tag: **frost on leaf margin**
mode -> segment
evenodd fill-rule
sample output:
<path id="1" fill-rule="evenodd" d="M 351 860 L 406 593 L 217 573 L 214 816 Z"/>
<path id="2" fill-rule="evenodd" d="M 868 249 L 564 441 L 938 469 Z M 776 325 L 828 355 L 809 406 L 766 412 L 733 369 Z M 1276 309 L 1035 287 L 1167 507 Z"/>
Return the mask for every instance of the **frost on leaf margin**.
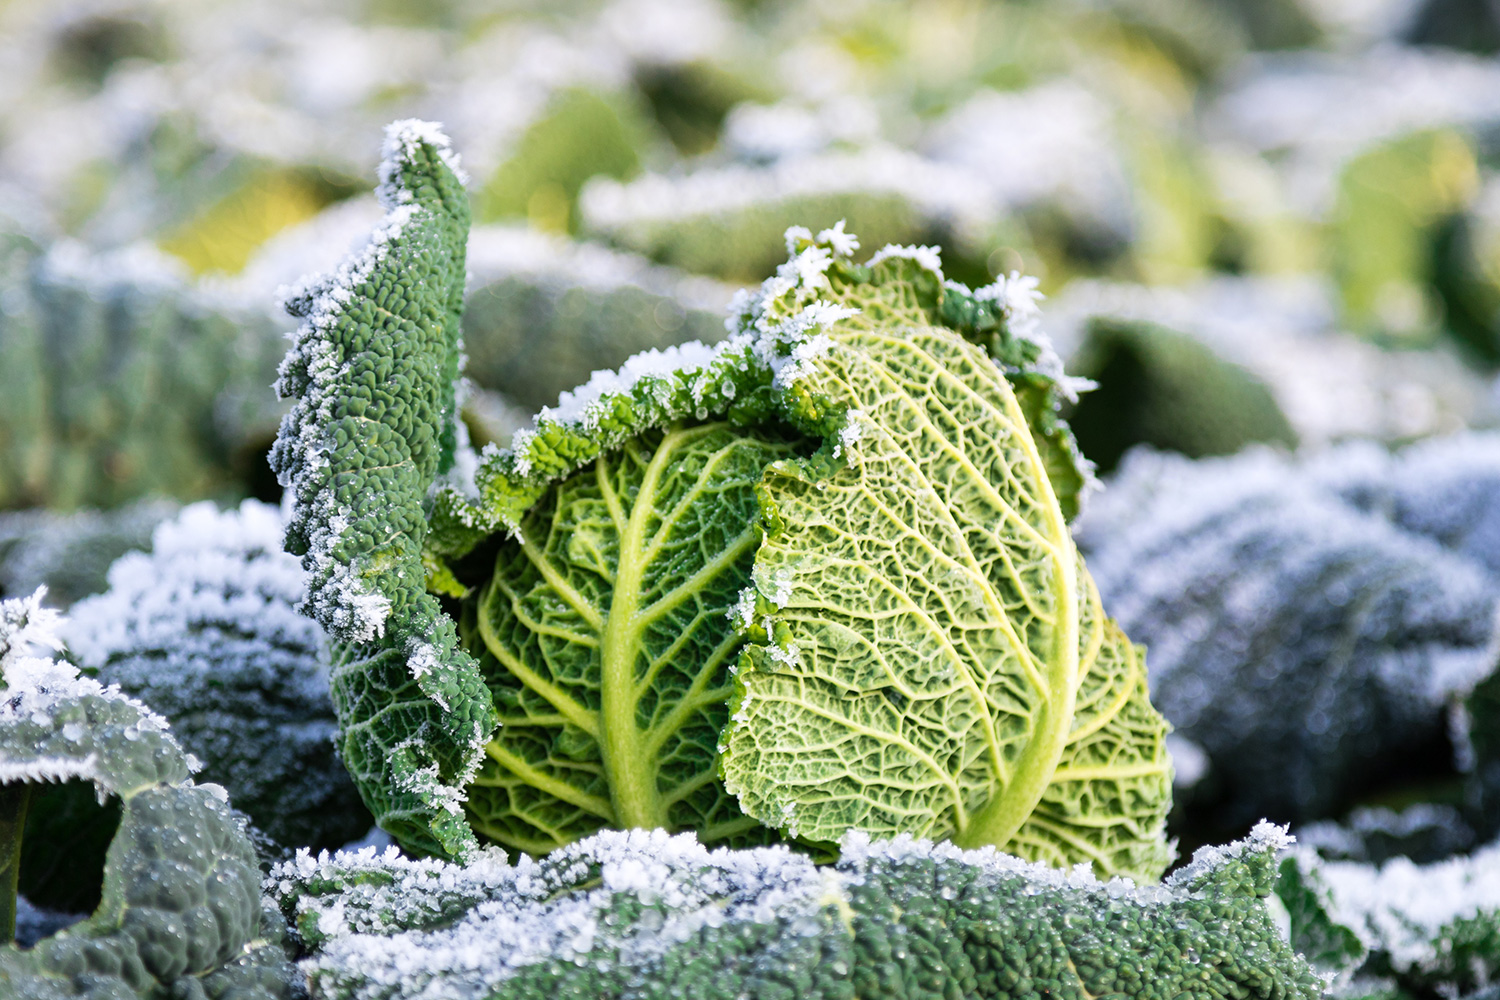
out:
<path id="1" fill-rule="evenodd" d="M 794 283 L 770 281 L 744 306 L 743 325 L 766 332 L 794 327 L 808 310 L 823 309 L 833 321 L 814 336 L 785 331 L 771 342 L 791 345 L 774 362 L 786 409 L 795 426 L 828 442 L 813 459 L 773 464 L 759 488 L 766 536 L 740 622 L 754 641 L 740 658 L 731 722 L 721 745 L 726 783 L 748 813 L 794 836 L 831 844 L 853 828 L 884 836 L 905 833 L 1000 849 L 1053 864 L 1093 863 L 1101 873 L 1157 879 L 1172 855 L 1163 835 L 1172 770 L 1163 744 L 1168 726 L 1147 700 L 1144 656 L 1106 616 L 1072 540 L 1042 454 L 1011 384 L 985 351 L 932 322 L 922 303 L 942 281 L 933 250 L 889 247 L 860 268 L 834 258 L 808 240 L 802 254 L 808 265 Z"/>
<path id="2" fill-rule="evenodd" d="M 602 832 L 544 857 L 508 865 L 499 851 L 478 852 L 467 867 L 365 851 L 315 857 L 305 852 L 273 869 L 266 888 L 303 939 L 303 967 L 319 996 L 336 1000 L 371 1000 L 393 996 L 441 996 L 464 1000 L 535 1000 L 563 996 L 659 1000 L 797 996 L 803 1000 L 844 1000 L 852 996 L 952 997 L 1125 996 L 1154 1000 L 1192 996 L 1316 1000 L 1323 984 L 1283 939 L 1265 906 L 1284 836 L 1265 826 L 1244 840 L 1204 855 L 1187 878 L 1147 887 L 1097 878 L 1085 869 L 1059 870 L 986 850 L 970 851 L 905 837 L 878 844 L 856 833 L 843 840 L 838 866 L 821 866 L 785 847 L 707 850 L 690 836 L 653 831 Z"/>
<path id="3" fill-rule="evenodd" d="M 800 225 L 785 233 L 789 258 L 757 294 L 774 297 L 803 287 L 799 309 L 773 330 L 757 328 L 746 316 L 754 297 L 742 290 L 730 305 L 729 338 L 714 346 L 693 342 L 640 352 L 615 371 L 602 371 L 537 414 L 532 427 L 520 431 L 509 448 L 488 447 L 476 477 L 476 497 L 445 487 L 436 497 L 427 549 L 438 557 L 462 556 L 492 532 L 516 533 L 521 519 L 552 485 L 641 433 L 675 422 L 722 418 L 740 428 L 779 418 L 791 351 L 802 341 L 814 338 L 846 308 L 819 299 L 818 290 L 829 286 L 829 271 L 843 283 L 863 281 L 869 267 L 890 254 L 919 256 L 925 267 L 907 291 L 909 309 L 932 325 L 945 326 L 985 348 L 1012 384 L 1052 480 L 1053 490 L 1070 519 L 1097 484 L 1092 465 L 1080 452 L 1059 410 L 1092 383 L 1065 375 L 1061 359 L 1038 325 L 1036 279 L 1014 273 L 976 291 L 944 278 L 936 248 L 886 247 L 861 268 L 851 261 L 861 242 L 840 223 L 813 236 Z"/>
<path id="4" fill-rule="evenodd" d="M 282 367 L 278 392 L 297 401 L 283 423 L 271 460 L 283 485 L 294 491 L 295 509 L 287 534 L 287 550 L 302 556 L 310 578 L 306 610 L 325 627 L 338 645 L 330 686 L 340 719 L 342 758 L 379 824 L 413 848 L 456 856 L 474 844 L 461 812 L 462 788 L 471 778 L 492 725 L 490 699 L 472 658 L 459 647 L 453 624 L 426 589 L 421 549 L 428 529 L 424 505 L 431 484 L 453 464 L 456 438 L 455 387 L 458 371 L 469 208 L 463 179 L 446 137 L 430 123 L 403 121 L 387 127 L 379 195 L 388 212 L 366 248 L 334 272 L 293 293 L 286 307 L 304 320 Z"/>
<path id="5" fill-rule="evenodd" d="M 1300 848 L 1283 861 L 1276 891 L 1292 915 L 1291 943 L 1334 979 L 1335 995 L 1364 995 L 1372 992 L 1367 979 L 1383 980 L 1406 996 L 1478 996 L 1500 979 L 1500 846 L 1492 844 L 1473 853 L 1422 866 L 1401 855 L 1378 865 L 1347 861 L 1323 861 L 1310 849 Z"/>

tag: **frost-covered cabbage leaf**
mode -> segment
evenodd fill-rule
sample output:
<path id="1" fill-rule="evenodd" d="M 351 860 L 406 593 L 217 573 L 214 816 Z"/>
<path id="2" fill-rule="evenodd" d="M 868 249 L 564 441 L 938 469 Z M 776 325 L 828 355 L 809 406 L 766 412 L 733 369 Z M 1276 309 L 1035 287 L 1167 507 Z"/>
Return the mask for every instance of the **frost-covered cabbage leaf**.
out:
<path id="1" fill-rule="evenodd" d="M 295 558 L 281 551 L 284 526 L 277 508 L 248 499 L 236 510 L 220 512 L 210 501 L 192 505 L 155 530 L 150 552 L 124 555 L 109 571 L 110 590 L 74 605 L 64 635 L 76 660 L 104 684 L 114 684 L 167 718 L 183 747 L 203 763 L 201 778 L 225 786 L 234 804 L 275 841 L 287 846 L 336 847 L 367 831 L 371 821 L 335 751 L 336 722 L 329 696 L 325 637 L 316 623 L 294 611 L 305 590 L 305 575 Z"/>
<path id="2" fill-rule="evenodd" d="M 835 841 L 849 828 L 885 835 L 910 832 L 1062 863 L 1090 859 L 1100 871 L 1155 876 L 1169 859 L 1157 833 L 1170 792 L 1163 723 L 1147 699 L 1143 655 L 1106 616 L 1077 553 L 1025 413 L 987 353 L 931 322 L 914 299 L 931 275 L 920 259 L 893 255 L 877 265 L 869 284 L 836 281 L 822 295 L 849 313 L 828 328 L 825 343 L 792 356 L 786 408 L 794 424 L 835 443 L 816 460 L 775 464 L 757 488 L 767 537 L 755 558 L 754 588 L 738 611 L 754 642 L 741 658 L 725 745 L 725 781 L 749 813 L 813 841 Z M 786 302 L 772 285 L 748 313 L 755 326 L 797 321 L 799 301 Z"/>
<path id="3" fill-rule="evenodd" d="M 295 974 L 281 948 L 282 924 L 275 910 L 262 911 L 257 858 L 240 818 L 228 807 L 222 787 L 192 783 L 191 764 L 159 715 L 44 654 L 59 647 L 57 614 L 42 607 L 40 593 L 0 604 L 0 843 L 0 875 L 14 876 L 27 806 L 43 799 L 63 782 L 82 781 L 120 802 L 120 819 L 104 865 L 102 900 L 93 916 L 24 950 L 0 945 L 0 995 L 35 1000 L 183 996 L 261 1000 L 290 1000 Z M 7 876 L 0 917 L 7 939 L 14 927 L 14 883 Z"/>
<path id="4" fill-rule="evenodd" d="M 944 280 L 934 250 L 891 247 L 856 265 L 854 240 L 838 226 L 814 237 L 804 229 L 787 233 L 792 259 L 736 312 L 733 336 L 715 350 L 696 345 L 636 357 L 617 373 L 601 373 L 480 467 L 475 501 L 451 491 L 439 497 L 430 545 L 448 560 L 450 593 L 464 596 L 463 637 L 479 658 L 501 721 L 467 797 L 468 816 L 482 835 L 514 848 L 540 853 L 607 826 L 695 829 L 706 842 L 765 835 L 760 826 L 829 846 L 850 829 L 956 838 L 1058 863 L 1093 861 L 1101 871 L 1156 878 L 1169 855 L 1159 833 L 1170 792 L 1163 722 L 1147 703 L 1141 654 L 1104 616 L 1068 533 L 1063 503 L 1075 500 L 1088 475 L 1053 407 L 1070 385 L 1033 329 L 1030 284 L 1016 276 L 976 293 Z"/>
<path id="5" fill-rule="evenodd" d="M 1101 882 L 1081 867 L 1065 872 L 986 850 L 968 851 L 904 837 L 880 844 L 850 833 L 837 867 L 820 867 L 783 847 L 707 850 L 689 836 L 642 831 L 603 832 L 545 857 L 507 865 L 499 851 L 479 852 L 468 867 L 366 852 L 299 857 L 274 869 L 266 884 L 301 940 L 303 969 L 317 1000 L 372 1000 L 389 997 L 506 1000 L 561 997 L 715 1000 L 798 997 L 806 1000 L 1096 997 L 1311 1000 L 1322 995 L 1322 982 L 1283 939 L 1263 901 L 1274 885 L 1282 831 L 1263 825 L 1244 841 L 1207 851 L 1162 886 L 1139 888 L 1123 880 Z"/>
<path id="6" fill-rule="evenodd" d="M 1181 734 L 1201 745 L 1211 763 L 1210 774 L 1194 793 L 1195 835 L 1210 838 L 1266 815 L 1292 823 L 1337 816 L 1378 793 L 1410 783 L 1426 792 L 1440 779 L 1460 780 L 1450 741 L 1450 708 L 1495 671 L 1500 554 L 1496 482 L 1500 482 L 1500 441 L 1489 435 L 1468 435 L 1391 454 L 1374 445 L 1348 445 L 1293 462 L 1266 451 L 1195 463 L 1145 452 L 1128 459 L 1116 481 L 1081 521 L 1080 537 L 1110 612 L 1152 651 L 1152 699 Z M 1488 729 L 1474 726 L 1476 744 Z"/>
<path id="7" fill-rule="evenodd" d="M 310 573 L 307 608 L 337 644 L 330 688 L 340 720 L 342 759 L 381 825 L 421 849 L 461 854 L 474 840 L 460 813 L 458 791 L 472 775 L 492 724 L 490 698 L 471 657 L 458 646 L 453 624 L 426 589 L 421 549 L 427 528 L 424 505 L 429 487 L 453 462 L 456 440 L 455 402 L 469 209 L 466 192 L 447 138 L 429 123 L 403 121 L 388 127 L 379 194 L 388 212 L 366 248 L 338 270 L 295 292 L 287 308 L 304 319 L 281 370 L 278 391 L 297 402 L 284 421 L 271 457 L 279 477 L 296 498 L 286 544 Z"/>
<path id="8" fill-rule="evenodd" d="M 249 454 L 274 431 L 281 410 L 268 385 L 283 345 L 270 318 L 190 288 L 172 265 L 152 251 L 136 247 L 95 255 L 76 243 L 60 242 L 45 248 L 8 235 L 0 239 L 0 292 L 7 305 L 0 313 L 0 370 L 6 371 L 6 391 L 0 395 L 0 507 L 43 506 L 60 510 L 92 505 L 111 506 L 157 493 L 189 500 L 238 490 Z"/>
<path id="9" fill-rule="evenodd" d="M 1395 995 L 1461 997 L 1490 996 L 1500 973 L 1500 845 L 1490 845 L 1473 853 L 1422 866 L 1400 856 L 1377 865 L 1348 861 L 1321 861 L 1311 849 L 1300 848 L 1283 861 L 1276 891 L 1291 915 L 1291 944 L 1324 972 L 1334 976 L 1333 996 Z"/>
<path id="10" fill-rule="evenodd" d="M 1339 821 L 1321 820 L 1297 828 L 1295 834 L 1298 844 L 1312 848 L 1324 860 L 1365 862 L 1379 864 L 1397 856 L 1404 856 L 1419 863 L 1428 863 L 1468 852 L 1476 846 L 1476 835 L 1462 808 L 1449 803 L 1417 802 L 1398 810 L 1385 806 L 1361 806 Z"/>

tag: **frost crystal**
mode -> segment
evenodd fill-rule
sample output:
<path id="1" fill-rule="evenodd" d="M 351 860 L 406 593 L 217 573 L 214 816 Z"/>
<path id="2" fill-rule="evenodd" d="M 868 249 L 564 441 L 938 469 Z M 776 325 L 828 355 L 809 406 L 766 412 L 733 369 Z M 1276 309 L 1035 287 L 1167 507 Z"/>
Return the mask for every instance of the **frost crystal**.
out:
<path id="1" fill-rule="evenodd" d="M 0 677 L 5 684 L 0 690 L 0 729 L 14 725 L 40 733 L 55 727 L 65 745 L 78 747 L 79 753 L 66 755 L 20 752 L 0 753 L 0 783 L 15 781 L 60 781 L 76 778 L 100 780 L 96 754 L 83 752 L 83 738 L 95 736 L 78 721 L 59 725 L 53 715 L 74 710 L 81 699 L 96 698 L 122 702 L 137 713 L 125 731 L 126 739 L 147 732 L 158 735 L 175 748 L 166 720 L 141 703 L 122 694 L 117 686 L 104 686 L 92 677 L 80 675 L 77 667 L 67 661 L 50 657 L 46 652 L 61 652 L 65 647 L 62 634 L 67 622 L 59 613 L 42 605 L 46 588 L 40 588 L 29 597 L 0 600 Z"/>
<path id="2" fill-rule="evenodd" d="M 536 995 L 552 990 L 614 996 L 622 982 L 668 994 L 691 989 L 704 959 L 720 974 L 752 986 L 771 968 L 779 990 L 784 976 L 805 973 L 813 982 L 845 987 L 863 962 L 888 970 L 915 936 L 943 935 L 944 913 L 968 927 L 1022 917 L 1065 937 L 1088 927 L 1142 928 L 1117 958 L 1128 965 L 1150 936 L 1174 928 L 1179 935 L 1200 935 L 1192 945 L 1240 948 L 1259 976 L 1302 977 L 1287 996 L 1315 997 L 1317 982 L 1274 936 L 1262 904 L 1244 891 L 1247 877 L 1260 889 L 1287 838 L 1266 825 L 1244 841 L 1202 855 L 1187 881 L 1140 887 L 1125 879 L 1099 880 L 1083 865 L 1061 870 L 984 849 L 972 851 L 904 836 L 878 843 L 858 832 L 844 837 L 837 866 L 821 866 L 783 847 L 708 851 L 691 836 L 641 830 L 602 832 L 537 859 L 524 856 L 512 866 L 497 849 L 477 851 L 468 866 L 406 858 L 393 849 L 313 855 L 305 851 L 273 867 L 263 886 L 300 934 L 308 956 L 301 965 L 317 992 L 355 999 L 455 1000 Z M 994 958 L 1014 974 L 1029 967 L 1023 949 Z M 971 958 L 986 946 L 967 937 L 954 950 Z M 1243 988 L 1227 982 L 1218 985 L 1227 995 Z M 1159 974 L 1178 975 L 1174 968 L 1152 966 Z M 1192 962 L 1183 976 L 1203 975 Z"/>
<path id="3" fill-rule="evenodd" d="M 233 510 L 221 512 L 208 501 L 192 504 L 154 530 L 151 553 L 129 553 L 110 567 L 108 592 L 77 603 L 63 633 L 80 663 L 171 719 L 184 748 L 204 762 L 204 779 L 227 786 L 235 803 L 271 837 L 283 843 L 329 846 L 346 842 L 369 822 L 333 746 L 337 727 L 330 699 L 323 630 L 295 610 L 305 593 L 306 575 L 295 557 L 281 551 L 283 520 L 279 509 L 249 499 Z"/>

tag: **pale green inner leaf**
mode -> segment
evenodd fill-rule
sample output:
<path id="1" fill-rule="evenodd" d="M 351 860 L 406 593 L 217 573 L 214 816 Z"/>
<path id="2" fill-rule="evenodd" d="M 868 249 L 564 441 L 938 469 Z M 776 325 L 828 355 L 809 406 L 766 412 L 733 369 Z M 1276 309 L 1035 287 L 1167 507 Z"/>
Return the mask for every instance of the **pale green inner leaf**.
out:
<path id="1" fill-rule="evenodd" d="M 465 610 L 465 642 L 480 658 L 501 721 L 466 806 L 477 831 L 511 848 L 539 854 L 605 827 L 696 829 L 702 841 L 738 841 L 769 834 L 742 812 L 718 779 L 717 746 L 727 715 L 730 675 L 741 641 L 726 613 L 744 586 L 761 536 L 754 490 L 767 464 L 794 455 L 793 438 L 712 423 L 646 433 L 553 487 L 522 522 L 519 538 L 500 542 L 492 572 Z"/>
<path id="2" fill-rule="evenodd" d="M 873 308 L 834 327 L 831 347 L 812 363 L 800 387 L 807 399 L 849 411 L 851 445 L 842 449 L 845 464 L 831 472 L 809 463 L 783 462 L 769 470 L 762 490 L 776 527 L 756 557 L 754 578 L 775 642 L 747 648 L 727 742 L 726 779 L 746 811 L 799 837 L 833 843 L 852 827 L 878 837 L 905 833 L 983 845 L 1057 863 L 1094 862 L 1102 872 L 1157 877 L 1168 859 L 1159 833 L 1170 799 L 1170 767 L 1162 744 L 1166 725 L 1147 703 L 1143 659 L 1099 608 L 1019 405 L 1003 375 L 979 349 L 901 308 L 899 285 L 889 286 L 892 309 Z"/>

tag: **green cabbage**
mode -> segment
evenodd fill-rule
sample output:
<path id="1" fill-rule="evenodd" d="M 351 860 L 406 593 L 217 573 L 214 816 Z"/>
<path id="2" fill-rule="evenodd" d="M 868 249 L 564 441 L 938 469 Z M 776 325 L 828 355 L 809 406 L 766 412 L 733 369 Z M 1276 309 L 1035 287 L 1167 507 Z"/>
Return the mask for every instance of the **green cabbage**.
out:
<path id="1" fill-rule="evenodd" d="M 723 346 L 644 355 L 570 395 L 482 468 L 477 503 L 448 493 L 433 532 L 455 569 L 466 645 L 479 659 L 500 720 L 465 806 L 477 831 L 504 845 L 538 854 L 607 826 L 694 829 L 704 841 L 740 843 L 778 834 L 830 846 L 850 830 L 947 838 L 1062 864 L 1090 861 L 1101 871 L 1154 879 L 1170 858 L 1160 830 L 1170 794 L 1164 723 L 1147 701 L 1142 655 L 1105 616 L 1071 541 L 1060 491 L 1071 501 L 1086 480 L 1064 429 L 1046 406 L 1026 407 L 982 343 L 1017 356 L 1014 380 L 1062 392 L 1067 385 L 1015 342 L 1030 300 L 1018 279 L 977 293 L 943 282 L 935 252 L 891 247 L 859 266 L 844 232 L 793 232 L 791 261 L 752 298 L 741 300 L 735 335 Z M 472 529 L 510 529 L 510 537 L 450 543 Z"/>
<path id="2" fill-rule="evenodd" d="M 207 997 L 216 1000 L 291 1000 L 296 976 L 280 946 L 284 928 L 278 913 L 262 906 L 258 860 L 241 818 L 229 807 L 223 788 L 190 780 L 196 765 L 169 732 L 166 721 L 116 689 L 79 675 L 75 667 L 44 654 L 61 648 L 58 613 L 40 606 L 44 590 L 29 598 L 0 601 L 0 936 L 0 996 L 38 1000 L 64 1000 L 71 997 L 116 998 Z M 101 798 L 118 802 L 119 821 L 105 858 L 100 902 L 91 917 L 23 950 L 8 943 L 15 926 L 17 866 L 40 860 L 76 870 L 80 862 L 67 839 L 46 841 L 24 857 L 21 850 L 28 809 L 43 808 L 78 782 L 88 782 Z"/>
<path id="3" fill-rule="evenodd" d="M 404 182 L 378 244 L 325 285 L 284 371 L 282 389 L 301 394 L 273 455 L 298 504 L 288 534 L 312 575 L 311 608 L 346 652 L 333 671 L 345 758 L 377 820 L 414 847 L 461 856 L 474 841 L 453 819 L 459 806 L 476 832 L 513 850 L 541 853 L 610 827 L 694 830 L 703 841 L 741 844 L 788 836 L 829 849 L 849 831 L 951 838 L 1057 864 L 1091 863 L 1102 873 L 1157 878 L 1171 854 L 1161 834 L 1171 792 L 1164 723 L 1146 701 L 1142 654 L 1105 618 L 1066 524 L 1092 477 L 1057 409 L 1074 388 L 1036 324 L 1034 281 L 1013 275 L 977 292 L 945 280 L 935 249 L 888 247 L 857 265 L 858 241 L 842 229 L 787 231 L 788 262 L 754 294 L 737 299 L 728 340 L 646 352 L 567 394 L 469 476 L 443 472 L 434 443 L 452 439 L 451 380 L 457 339 L 442 291 L 464 270 L 454 178 L 440 133 L 412 127 L 385 171 Z M 417 591 L 416 541 L 430 594 Z M 490 731 L 475 722 L 487 695 Z M 426 490 L 426 524 L 412 522 Z"/>

